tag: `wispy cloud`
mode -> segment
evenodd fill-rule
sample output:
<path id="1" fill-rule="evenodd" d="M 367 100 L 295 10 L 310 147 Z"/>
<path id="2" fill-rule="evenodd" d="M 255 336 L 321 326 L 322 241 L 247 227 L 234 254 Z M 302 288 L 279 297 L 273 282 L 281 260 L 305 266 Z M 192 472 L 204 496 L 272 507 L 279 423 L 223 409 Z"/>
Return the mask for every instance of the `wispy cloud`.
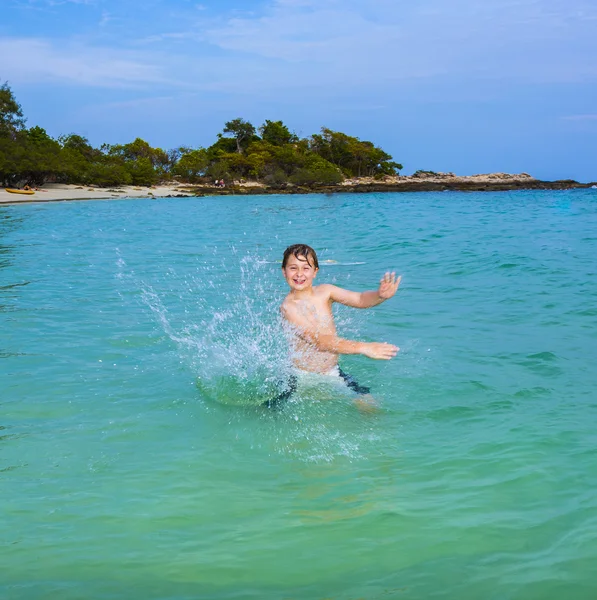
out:
<path id="1" fill-rule="evenodd" d="M 343 90 L 399 86 L 409 81 L 455 78 L 471 85 L 478 79 L 540 82 L 597 81 L 597 36 L 593 36 L 597 17 L 597 5 L 587 0 L 575 0 L 573 11 L 566 0 L 450 0 L 422 0 L 411 4 L 395 0 L 311 0 L 271 0 L 252 11 L 231 10 L 227 15 L 213 13 L 215 5 L 157 1 L 150 5 L 156 16 L 151 27 L 131 27 L 120 5 L 112 0 L 28 0 L 37 6 L 61 2 L 95 4 L 94 29 L 86 29 L 95 39 L 6 38 L 0 41 L 0 69 L 14 81 L 60 80 L 87 86 L 128 87 L 167 83 L 184 88 L 219 90 L 236 93 L 240 90 L 268 93 L 299 88 L 317 87 L 322 93 L 338 94 Z M 123 29 L 132 32 L 122 37 Z"/>
<path id="2" fill-rule="evenodd" d="M 100 28 L 101 27 L 105 27 L 109 23 L 114 20 L 114 18 L 107 10 L 103 10 L 102 13 L 101 18 L 98 24 Z"/>
<path id="3" fill-rule="evenodd" d="M 273 0 L 260 15 L 235 16 L 204 32 L 204 39 L 224 50 L 292 63 L 310 62 L 315 71 L 324 71 L 332 77 L 337 73 L 362 78 L 363 73 L 386 80 L 442 74 L 468 75 L 500 78 L 527 76 L 535 80 L 552 81 L 597 77 L 597 39 L 594 35 L 597 6 L 583 0 L 576 2 L 574 11 L 564 0 L 492 0 L 480 3 L 476 0 L 426 0 L 410 5 L 392 0 L 370 0 L 366 5 L 356 0 Z"/>
<path id="4" fill-rule="evenodd" d="M 0 38 L 0 70 L 4 77 L 14 82 L 30 83 L 35 82 L 63 82 L 87 86 L 112 87 L 137 87 L 148 83 L 165 84 L 172 82 L 166 75 L 163 66 L 136 52 L 94 47 L 83 44 L 58 44 L 47 40 L 32 38 Z"/>
<path id="5" fill-rule="evenodd" d="M 200 36 L 197 32 L 191 31 L 181 31 L 179 32 L 165 32 L 130 41 L 131 45 L 137 46 L 141 45 L 152 44 L 170 41 L 195 40 L 199 40 Z"/>

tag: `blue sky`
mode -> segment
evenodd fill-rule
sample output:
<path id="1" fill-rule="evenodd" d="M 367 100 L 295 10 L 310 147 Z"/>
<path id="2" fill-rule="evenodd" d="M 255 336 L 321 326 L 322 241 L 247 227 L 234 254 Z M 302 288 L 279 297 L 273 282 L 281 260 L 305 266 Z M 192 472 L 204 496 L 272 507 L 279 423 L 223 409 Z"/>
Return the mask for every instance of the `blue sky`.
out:
<path id="1" fill-rule="evenodd" d="M 528 172 L 538 177 L 597 180 L 597 2 L 589 0 L 342 0 L 1 0 L 0 39 L 0 81 L 8 80 L 32 126 L 37 123 L 54 136 L 75 131 L 87 136 L 93 144 L 127 142 L 139 136 L 159 147 L 210 145 L 225 121 L 240 115 L 258 125 L 266 119 L 281 119 L 304 137 L 325 126 L 376 142 L 404 164 L 406 174 L 419 168 L 468 174 L 493 171 Z"/>

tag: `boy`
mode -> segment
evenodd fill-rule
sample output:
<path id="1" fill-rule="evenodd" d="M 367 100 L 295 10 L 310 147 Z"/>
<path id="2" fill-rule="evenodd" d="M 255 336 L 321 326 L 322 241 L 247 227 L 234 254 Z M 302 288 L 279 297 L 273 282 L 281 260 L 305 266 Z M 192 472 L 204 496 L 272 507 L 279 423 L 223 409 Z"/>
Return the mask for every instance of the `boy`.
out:
<path id="1" fill-rule="evenodd" d="M 378 305 L 395 295 L 402 277 L 396 278 L 395 273 L 386 272 L 381 280 L 379 290 L 360 293 L 346 290 L 330 284 L 312 286 L 319 270 L 317 255 L 311 247 L 303 244 L 296 244 L 287 248 L 283 255 L 282 272 L 290 288 L 290 292 L 281 305 L 281 314 L 289 325 L 292 331 L 291 341 L 294 366 L 300 370 L 332 376 L 341 377 L 346 382 L 347 386 L 361 395 L 369 394 L 369 389 L 360 385 L 338 367 L 338 354 L 362 354 L 373 359 L 388 360 L 395 356 L 400 348 L 388 343 L 369 343 L 346 340 L 337 336 L 332 310 L 332 303 L 336 302 L 356 308 L 368 308 Z M 296 378 L 290 381 L 289 390 L 273 402 L 287 399 L 296 388 Z"/>

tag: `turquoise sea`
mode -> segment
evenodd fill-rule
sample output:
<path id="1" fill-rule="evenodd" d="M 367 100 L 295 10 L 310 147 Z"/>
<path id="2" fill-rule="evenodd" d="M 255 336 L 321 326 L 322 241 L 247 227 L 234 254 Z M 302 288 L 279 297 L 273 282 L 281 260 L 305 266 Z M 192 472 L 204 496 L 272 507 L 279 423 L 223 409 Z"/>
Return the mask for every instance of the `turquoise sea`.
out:
<path id="1" fill-rule="evenodd" d="M 597 194 L 594 190 L 549 192 L 384 194 L 236 197 L 78 202 L 0 206 L 0 597 L 4 599 L 228 599 L 490 599 L 593 600 L 597 593 Z M 276 412 L 255 406 L 272 392 L 286 364 L 286 345 L 279 328 L 277 308 L 285 292 L 279 261 L 285 246 L 299 241 L 315 246 L 322 261 L 319 279 L 356 290 L 374 289 L 384 271 L 393 268 L 404 276 L 396 298 L 369 311 L 337 310 L 338 331 L 347 338 L 397 343 L 402 350 L 392 362 L 345 356 L 340 365 L 374 393 L 382 408 L 375 414 L 361 414 L 343 388 L 313 385 Z"/>

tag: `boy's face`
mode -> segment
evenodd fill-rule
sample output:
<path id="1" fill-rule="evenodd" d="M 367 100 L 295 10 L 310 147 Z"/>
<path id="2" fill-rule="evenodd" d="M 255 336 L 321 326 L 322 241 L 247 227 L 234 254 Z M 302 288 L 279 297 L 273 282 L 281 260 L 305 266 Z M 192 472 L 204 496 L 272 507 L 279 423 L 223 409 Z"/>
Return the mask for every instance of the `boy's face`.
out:
<path id="1" fill-rule="evenodd" d="M 288 284 L 292 290 L 302 291 L 311 287 L 319 269 L 315 269 L 311 261 L 311 265 L 306 257 L 299 255 L 298 257 L 291 255 L 288 259 L 286 265 L 282 270 L 284 276 Z"/>

